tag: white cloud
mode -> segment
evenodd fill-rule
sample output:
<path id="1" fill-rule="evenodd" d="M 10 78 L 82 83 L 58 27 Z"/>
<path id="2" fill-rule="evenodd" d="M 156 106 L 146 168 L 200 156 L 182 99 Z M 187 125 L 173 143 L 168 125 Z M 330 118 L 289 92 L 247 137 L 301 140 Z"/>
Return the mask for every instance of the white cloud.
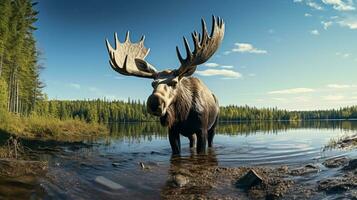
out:
<path id="1" fill-rule="evenodd" d="M 330 88 L 337 89 L 341 89 L 356 88 L 357 86 L 357 85 L 342 84 L 328 84 L 327 87 Z"/>
<path id="2" fill-rule="evenodd" d="M 79 89 L 82 87 L 78 84 L 74 83 L 70 83 L 69 85 L 68 83 L 68 86 L 73 88 L 75 89 Z"/>
<path id="3" fill-rule="evenodd" d="M 340 21 L 337 22 L 340 26 L 345 27 L 346 27 L 353 30 L 357 29 L 357 19 L 354 19 L 350 18 L 348 19 L 344 19 Z"/>
<path id="4" fill-rule="evenodd" d="M 207 63 L 203 66 L 209 67 L 213 67 L 214 68 L 218 67 L 227 69 L 231 69 L 235 66 L 229 65 L 223 65 L 216 63 Z"/>
<path id="5" fill-rule="evenodd" d="M 277 98 L 272 98 L 273 100 L 278 101 L 286 101 L 288 99 L 284 98 L 280 98 L 276 97 Z"/>
<path id="6" fill-rule="evenodd" d="M 314 2 L 311 0 L 305 0 L 306 5 L 314 9 L 319 10 L 323 10 L 323 7 L 315 2 Z M 301 3 L 304 1 L 302 0 L 293 0 L 294 3 Z"/>
<path id="7" fill-rule="evenodd" d="M 335 10 L 342 11 L 348 11 L 355 10 L 355 7 L 353 6 L 353 2 L 351 1 L 344 2 L 343 0 L 322 0 L 323 3 L 327 5 L 332 5 Z"/>
<path id="8" fill-rule="evenodd" d="M 219 67 L 227 69 L 232 69 L 234 67 L 231 65 L 223 65 Z"/>
<path id="9" fill-rule="evenodd" d="M 204 66 L 211 67 L 216 67 L 221 66 L 219 64 L 215 63 L 208 63 L 204 64 Z"/>
<path id="10" fill-rule="evenodd" d="M 223 53 L 224 55 L 228 55 L 232 52 L 230 51 L 224 51 Z"/>
<path id="11" fill-rule="evenodd" d="M 329 96 L 324 96 L 323 99 L 325 100 L 332 101 L 336 101 L 343 100 L 345 97 L 341 95 L 327 95 Z"/>
<path id="12" fill-rule="evenodd" d="M 265 50 L 255 48 L 252 44 L 246 43 L 235 43 L 235 45 L 236 47 L 232 49 L 232 52 L 249 53 L 261 54 L 265 54 L 268 52 Z"/>
<path id="13" fill-rule="evenodd" d="M 318 30 L 314 29 L 316 30 L 312 30 L 309 32 L 313 35 L 319 35 L 320 34 Z"/>
<path id="14" fill-rule="evenodd" d="M 308 2 L 307 0 L 306 5 L 317 10 L 323 10 L 323 7 L 315 2 L 309 1 Z"/>
<path id="15" fill-rule="evenodd" d="M 206 69 L 208 70 L 196 71 L 196 73 L 202 76 L 223 76 L 229 78 L 239 78 L 243 76 L 238 72 L 232 70 L 222 69 Z"/>
<path id="16" fill-rule="evenodd" d="M 309 88 L 293 88 L 289 89 L 281 90 L 271 91 L 267 93 L 269 94 L 293 94 L 306 93 L 313 92 L 316 90 Z"/>
<path id="17" fill-rule="evenodd" d="M 326 30 L 334 23 L 331 21 L 325 21 L 327 22 L 323 21 L 321 22 L 322 24 L 324 29 Z"/>
<path id="18" fill-rule="evenodd" d="M 306 17 L 310 17 L 313 16 L 309 13 L 305 13 L 304 16 Z"/>

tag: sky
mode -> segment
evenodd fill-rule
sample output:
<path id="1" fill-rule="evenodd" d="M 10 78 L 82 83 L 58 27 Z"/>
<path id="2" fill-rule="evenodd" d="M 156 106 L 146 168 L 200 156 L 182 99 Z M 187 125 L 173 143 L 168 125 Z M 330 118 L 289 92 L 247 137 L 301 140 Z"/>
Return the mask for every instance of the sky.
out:
<path id="1" fill-rule="evenodd" d="M 40 78 L 46 85 L 44 91 L 50 99 L 93 99 L 100 98 L 126 100 L 127 98 L 145 100 L 152 93 L 151 80 L 121 75 L 112 70 L 108 63 L 109 59 L 104 41 L 106 37 L 113 45 L 113 33 L 117 31 L 119 39 L 123 42 L 127 29 L 131 34 L 131 41 L 138 41 L 141 35 L 146 35 L 145 46 L 151 50 L 146 60 L 160 70 L 178 68 L 179 64 L 175 50 L 176 45 L 184 52 L 182 37 L 185 36 L 191 40 L 190 33 L 195 30 L 201 31 L 200 20 L 203 16 L 210 27 L 212 14 L 222 17 L 225 22 L 225 37 L 220 47 L 213 57 L 203 65 L 198 66 L 194 76 L 200 78 L 218 98 L 221 105 L 246 105 L 260 107 L 275 107 L 291 110 L 305 110 L 328 109 L 357 104 L 357 0 L 273 0 L 269 1 L 251 0 L 200 0 L 192 1 L 188 0 L 172 1 L 161 0 L 147 1 L 132 0 L 128 1 L 102 0 L 71 1 L 67 0 L 39 0 L 36 8 L 39 12 L 38 29 L 35 33 L 38 48 L 42 53 L 40 63 L 45 67 Z"/>

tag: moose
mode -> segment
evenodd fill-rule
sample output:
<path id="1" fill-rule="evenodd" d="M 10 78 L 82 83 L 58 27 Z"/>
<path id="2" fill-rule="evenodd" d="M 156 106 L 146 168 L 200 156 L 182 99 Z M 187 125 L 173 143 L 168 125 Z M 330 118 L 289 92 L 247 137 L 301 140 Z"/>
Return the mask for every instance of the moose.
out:
<path id="1" fill-rule="evenodd" d="M 147 100 L 147 111 L 151 114 L 160 118 L 160 122 L 162 126 L 167 126 L 169 131 L 169 140 L 173 155 L 180 154 L 181 150 L 180 138 L 180 134 L 189 138 L 190 144 L 190 148 L 196 148 L 199 154 L 206 152 L 207 143 L 208 141 L 208 147 L 212 147 L 213 139 L 218 119 L 219 109 L 219 105 L 216 97 L 200 79 L 191 76 L 196 70 L 197 66 L 206 62 L 217 50 L 224 36 L 225 24 L 222 18 L 212 16 L 212 25 L 211 34 L 208 33 L 204 19 L 201 20 L 202 24 L 202 34 L 198 34 L 195 30 L 192 35 L 194 50 L 191 50 L 186 37 L 183 37 L 185 49 L 187 54 L 184 60 L 177 45 L 176 50 L 180 65 L 177 69 L 158 71 L 150 64 L 144 60 L 150 50 L 144 46 L 145 36 L 142 36 L 138 43 L 131 43 L 128 30 L 124 43 L 120 43 L 116 33 L 114 34 L 115 48 L 111 46 L 106 38 L 106 44 L 110 59 L 109 60 L 110 65 L 114 70 L 122 75 L 153 79 L 152 85 L 153 91 Z"/>

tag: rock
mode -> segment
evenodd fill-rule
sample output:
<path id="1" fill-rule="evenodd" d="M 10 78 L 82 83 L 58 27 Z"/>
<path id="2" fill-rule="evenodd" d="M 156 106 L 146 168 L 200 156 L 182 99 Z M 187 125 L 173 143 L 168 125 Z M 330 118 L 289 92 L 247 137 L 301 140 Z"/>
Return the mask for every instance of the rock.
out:
<path id="1" fill-rule="evenodd" d="M 349 190 L 352 185 L 348 182 L 348 180 L 340 178 L 335 178 L 337 179 L 328 179 L 320 182 L 318 188 L 320 191 L 324 191 L 329 194 L 343 193 L 344 192 L 348 190 Z"/>
<path id="2" fill-rule="evenodd" d="M 316 173 L 319 172 L 319 168 L 317 166 L 310 164 L 308 164 L 303 167 L 297 168 L 290 171 L 290 174 L 294 176 L 299 176 L 308 174 L 312 173 Z"/>
<path id="3" fill-rule="evenodd" d="M 123 189 L 124 187 L 121 185 L 106 178 L 102 176 L 98 176 L 95 178 L 95 182 L 97 182 L 97 183 L 113 190 Z"/>
<path id="4" fill-rule="evenodd" d="M 349 161 L 348 165 L 343 168 L 343 170 L 353 170 L 357 168 L 357 159 L 353 159 Z"/>
<path id="5" fill-rule="evenodd" d="M 334 168 L 339 167 L 343 165 L 346 165 L 348 163 L 349 159 L 346 157 L 340 157 L 338 158 L 334 158 L 326 160 L 322 163 L 325 166 L 329 168 Z"/>
<path id="6" fill-rule="evenodd" d="M 175 175 L 173 176 L 171 181 L 173 186 L 178 187 L 182 187 L 189 183 L 189 179 L 186 177 L 180 174 Z"/>
<path id="7" fill-rule="evenodd" d="M 243 176 L 237 180 L 236 185 L 238 188 L 247 189 L 248 189 L 256 185 L 258 185 L 262 183 L 263 181 L 263 179 L 255 170 L 251 169 Z"/>

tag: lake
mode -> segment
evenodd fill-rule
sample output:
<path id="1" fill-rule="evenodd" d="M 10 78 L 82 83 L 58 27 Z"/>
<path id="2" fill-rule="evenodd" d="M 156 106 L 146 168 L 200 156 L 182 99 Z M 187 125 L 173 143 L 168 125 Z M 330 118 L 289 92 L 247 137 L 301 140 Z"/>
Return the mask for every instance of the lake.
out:
<path id="1" fill-rule="evenodd" d="M 157 123 L 138 123 L 110 124 L 111 136 L 104 138 L 94 138 L 83 143 L 63 143 L 51 141 L 46 142 L 24 141 L 24 145 L 32 150 L 31 155 L 33 159 L 49 162 L 48 172 L 44 175 L 23 176 L 14 178 L 0 177 L 0 198 L 33 199 L 41 198 L 48 199 L 158 199 L 167 187 L 169 177 L 178 168 L 188 168 L 197 167 L 197 173 L 201 173 L 205 166 L 239 167 L 244 166 L 260 166 L 277 167 L 283 165 L 290 167 L 300 166 L 308 164 L 319 164 L 327 159 L 345 156 L 352 158 L 357 158 L 357 151 L 352 149 L 337 149 L 332 146 L 333 142 L 343 137 L 357 133 L 357 121 L 304 121 L 300 122 L 260 122 L 220 123 L 214 141 L 214 146 L 205 156 L 197 155 L 189 149 L 188 138 L 181 138 L 182 152 L 181 157 L 172 158 L 166 130 Z M 95 180 L 99 177 L 103 177 L 121 185 L 121 189 L 111 189 Z M 321 174 L 308 177 L 308 181 L 321 179 L 327 174 L 336 172 L 322 168 Z M 219 189 L 199 189 L 195 192 L 204 194 L 209 196 Z M 233 186 L 223 190 L 229 195 L 239 195 Z"/>

